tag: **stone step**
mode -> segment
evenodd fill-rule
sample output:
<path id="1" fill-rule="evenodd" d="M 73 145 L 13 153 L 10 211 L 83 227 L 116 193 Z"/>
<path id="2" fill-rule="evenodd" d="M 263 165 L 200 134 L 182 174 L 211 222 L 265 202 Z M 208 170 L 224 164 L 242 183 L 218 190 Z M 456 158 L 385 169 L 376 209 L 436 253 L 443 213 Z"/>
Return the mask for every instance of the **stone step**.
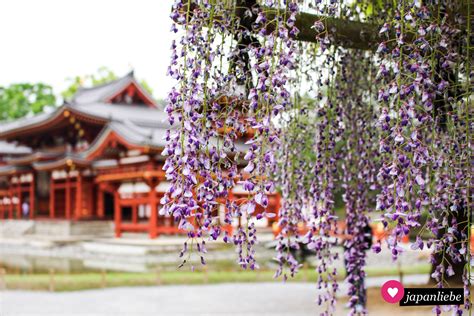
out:
<path id="1" fill-rule="evenodd" d="M 46 221 L 40 220 L 42 221 L 36 221 L 34 232 L 34 234 L 41 235 L 71 236 L 80 236 L 84 235 L 91 236 L 89 235 L 100 236 L 111 236 L 113 233 L 113 226 L 112 222 L 106 221 L 89 221 L 85 222 L 79 221 L 69 221 L 63 220 Z"/>
<path id="2" fill-rule="evenodd" d="M 35 225 L 34 221 L 26 220 L 4 220 L 0 221 L 0 236 L 6 237 L 17 236 L 22 236 L 31 233 L 34 229 L 34 225 Z"/>
<path id="3" fill-rule="evenodd" d="M 78 221 L 56 220 L 43 220 L 4 220 L 0 221 L 0 237 L 9 237 L 29 235 L 54 236 L 58 237 L 79 236 L 86 236 L 109 237 L 113 236 L 114 230 L 112 221 Z"/>

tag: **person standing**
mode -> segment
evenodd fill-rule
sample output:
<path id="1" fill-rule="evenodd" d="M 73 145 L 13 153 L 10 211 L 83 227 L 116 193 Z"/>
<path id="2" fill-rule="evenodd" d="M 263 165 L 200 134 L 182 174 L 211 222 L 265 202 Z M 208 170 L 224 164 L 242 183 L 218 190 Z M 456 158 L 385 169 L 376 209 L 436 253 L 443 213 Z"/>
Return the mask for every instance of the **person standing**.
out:
<path id="1" fill-rule="evenodd" d="M 23 203 L 22 204 L 22 212 L 23 218 L 27 219 L 29 218 L 29 214 L 30 210 L 29 202 L 25 199 Z"/>

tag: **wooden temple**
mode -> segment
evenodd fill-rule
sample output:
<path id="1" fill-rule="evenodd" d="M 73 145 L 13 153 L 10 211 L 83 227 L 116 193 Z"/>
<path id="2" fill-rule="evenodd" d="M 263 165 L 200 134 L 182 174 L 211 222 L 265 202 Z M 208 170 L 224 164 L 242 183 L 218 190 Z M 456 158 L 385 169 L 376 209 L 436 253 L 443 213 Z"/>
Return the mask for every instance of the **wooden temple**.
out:
<path id="1" fill-rule="evenodd" d="M 80 89 L 70 102 L 64 104 L 51 112 L 8 122 L 0 122 L 0 219 L 59 220 L 81 221 L 94 220 L 108 220 L 114 222 L 115 234 L 118 238 L 124 232 L 147 232 L 151 238 L 164 234 L 182 233 L 172 217 L 159 215 L 160 199 L 169 187 L 162 168 L 165 158 L 160 155 L 166 143 L 164 136 L 169 126 L 166 113 L 158 107 L 155 101 L 137 81 L 132 72 L 124 77 L 97 87 Z M 271 196 L 269 211 L 276 213 L 279 206 L 279 196 Z M 243 193 L 237 186 L 232 195 L 236 197 Z"/>

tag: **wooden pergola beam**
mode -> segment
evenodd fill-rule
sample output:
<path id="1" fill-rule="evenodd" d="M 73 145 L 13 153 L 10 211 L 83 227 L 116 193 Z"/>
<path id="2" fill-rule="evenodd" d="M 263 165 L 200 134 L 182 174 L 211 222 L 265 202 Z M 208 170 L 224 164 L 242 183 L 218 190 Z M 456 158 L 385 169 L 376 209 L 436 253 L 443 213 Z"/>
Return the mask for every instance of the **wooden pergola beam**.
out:
<path id="1" fill-rule="evenodd" d="M 300 32 L 295 39 L 305 42 L 317 42 L 318 31 L 313 26 L 317 21 L 321 21 L 325 28 L 324 32 L 328 32 L 332 39 L 331 43 L 341 47 L 354 49 L 369 50 L 376 50 L 381 41 L 379 34 L 382 25 L 349 20 L 342 18 L 338 18 L 318 15 L 305 12 L 301 12 L 297 16 L 295 24 Z M 469 14 L 474 15 L 474 5 L 468 10 L 467 2 L 456 8 L 457 12 L 449 12 L 452 17 L 457 13 L 465 17 Z M 275 20 L 277 14 L 277 10 L 268 8 L 264 8 L 268 21 Z M 391 34 L 391 38 L 395 38 L 395 34 Z M 242 8 L 237 12 L 242 14 Z"/>
<path id="2" fill-rule="evenodd" d="M 328 32 L 336 45 L 347 48 L 366 50 L 375 50 L 380 42 L 380 38 L 378 37 L 380 26 L 372 24 L 331 17 L 324 17 L 314 14 L 303 12 L 297 15 L 295 25 L 300 31 L 296 38 L 298 40 L 305 42 L 317 42 L 318 31 L 312 27 L 317 21 L 321 21 L 325 27 L 324 32 Z M 265 10 L 268 19 L 271 20 L 275 19 L 276 15 L 276 11 L 272 9 Z"/>
<path id="3" fill-rule="evenodd" d="M 315 22 L 320 21 L 326 26 L 325 31 L 329 33 L 333 40 L 333 44 L 347 48 L 367 50 L 375 50 L 380 40 L 378 35 L 380 29 L 379 25 L 344 19 L 318 15 L 305 12 L 301 12 L 297 16 L 295 24 L 300 31 L 296 38 L 300 41 L 317 43 L 318 30 L 312 28 Z M 236 0 L 236 5 L 233 9 L 229 7 L 229 10 L 234 10 L 235 17 L 239 17 L 240 21 L 239 29 L 242 30 L 246 29 L 252 31 L 252 26 L 256 18 L 256 15 L 251 16 L 247 15 L 247 11 L 256 7 L 260 7 L 257 0 Z M 273 21 L 266 26 L 270 30 L 274 29 L 278 10 L 274 8 L 262 7 L 262 11 L 266 14 L 267 21 Z M 184 5 L 183 11 L 187 11 L 187 0 L 182 0 Z M 255 42 L 255 38 L 248 38 L 252 36 L 247 36 L 247 40 L 251 42 Z M 191 5 L 191 12 L 195 9 L 196 5 Z M 183 22 L 176 21 L 178 24 Z"/>

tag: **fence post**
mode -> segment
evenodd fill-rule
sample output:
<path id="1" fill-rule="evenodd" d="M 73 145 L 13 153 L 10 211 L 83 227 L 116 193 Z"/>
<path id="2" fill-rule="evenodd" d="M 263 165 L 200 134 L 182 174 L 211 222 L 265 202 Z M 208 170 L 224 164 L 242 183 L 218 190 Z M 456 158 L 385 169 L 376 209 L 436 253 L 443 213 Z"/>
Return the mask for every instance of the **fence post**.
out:
<path id="1" fill-rule="evenodd" d="M 51 268 L 49 271 L 49 290 L 50 292 L 54 292 L 55 290 L 55 278 L 54 276 L 55 270 Z"/>
<path id="2" fill-rule="evenodd" d="M 157 266 L 156 271 L 156 284 L 158 285 L 162 285 L 161 272 L 161 267 L 159 266 Z"/>
<path id="3" fill-rule="evenodd" d="M 1 268 L 0 271 L 0 290 L 6 290 L 7 288 L 5 278 L 6 270 L 3 268 Z"/>
<path id="4" fill-rule="evenodd" d="M 400 283 L 404 284 L 403 283 L 403 271 L 401 265 L 400 260 L 397 260 L 397 265 L 399 276 Z"/>
<path id="5" fill-rule="evenodd" d="M 104 288 L 107 286 L 106 274 L 106 270 L 105 269 L 101 269 L 101 287 Z"/>

